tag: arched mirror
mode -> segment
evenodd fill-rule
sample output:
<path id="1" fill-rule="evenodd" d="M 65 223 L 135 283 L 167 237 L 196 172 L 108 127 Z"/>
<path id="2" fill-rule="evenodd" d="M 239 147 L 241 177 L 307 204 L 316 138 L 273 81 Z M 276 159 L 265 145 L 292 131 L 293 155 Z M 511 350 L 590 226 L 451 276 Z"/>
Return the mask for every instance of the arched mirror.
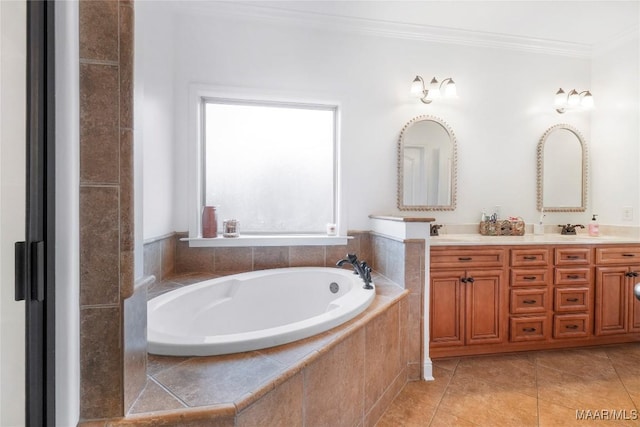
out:
<path id="1" fill-rule="evenodd" d="M 537 207 L 539 211 L 543 210 L 549 212 L 582 212 L 586 210 L 587 196 L 588 160 L 586 143 L 578 130 L 569 125 L 559 124 L 548 129 L 539 141 L 537 159 Z"/>
<path id="2" fill-rule="evenodd" d="M 457 148 L 455 136 L 451 128 L 439 118 L 431 116 L 419 116 L 408 122 L 401 131 L 398 147 L 398 191 L 397 202 L 399 210 L 454 210 L 456 205 Z"/>

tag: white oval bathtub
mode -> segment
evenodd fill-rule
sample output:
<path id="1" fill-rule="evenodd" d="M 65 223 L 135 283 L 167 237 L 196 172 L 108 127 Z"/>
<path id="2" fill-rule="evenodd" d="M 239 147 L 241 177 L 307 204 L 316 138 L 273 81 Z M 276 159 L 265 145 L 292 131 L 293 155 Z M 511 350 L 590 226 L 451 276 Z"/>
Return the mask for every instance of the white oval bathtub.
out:
<path id="1" fill-rule="evenodd" d="M 296 267 L 248 272 L 205 281 L 169 292 L 148 301 L 148 351 L 153 354 L 183 356 L 219 355 L 260 349 L 287 343 L 314 335 L 332 328 L 351 319 L 366 309 L 375 298 L 375 288 L 370 290 L 363 289 L 364 282 L 351 271 L 334 268 L 306 267 Z M 334 294 L 330 288 L 332 283 L 336 283 L 340 289 Z"/>

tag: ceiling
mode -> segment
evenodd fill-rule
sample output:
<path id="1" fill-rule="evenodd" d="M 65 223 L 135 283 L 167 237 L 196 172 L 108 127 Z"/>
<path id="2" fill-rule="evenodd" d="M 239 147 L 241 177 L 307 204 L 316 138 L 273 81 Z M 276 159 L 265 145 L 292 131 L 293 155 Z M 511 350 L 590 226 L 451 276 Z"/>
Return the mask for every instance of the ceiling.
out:
<path id="1" fill-rule="evenodd" d="M 640 0 L 614 1 L 605 0 L 595 1 L 553 1 L 549 0 L 509 1 L 463 0 L 435 1 L 428 0 L 416 1 L 395 0 L 377 1 L 357 1 L 353 0 L 335 1 L 300 1 L 255 1 L 242 3 L 274 11 L 291 11 L 321 17 L 339 17 L 359 20 L 451 29 L 499 35 L 505 35 L 557 42 L 573 43 L 591 46 L 609 42 L 633 31 L 637 32 L 640 19 Z"/>

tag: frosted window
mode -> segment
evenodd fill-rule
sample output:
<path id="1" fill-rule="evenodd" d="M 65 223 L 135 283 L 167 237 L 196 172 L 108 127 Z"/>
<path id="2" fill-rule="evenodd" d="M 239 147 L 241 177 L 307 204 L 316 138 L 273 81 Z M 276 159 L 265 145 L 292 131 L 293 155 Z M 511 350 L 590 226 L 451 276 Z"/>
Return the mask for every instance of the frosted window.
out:
<path id="1" fill-rule="evenodd" d="M 335 223 L 335 123 L 336 109 L 332 107 L 282 104 L 248 103 L 207 99 L 204 103 L 204 177 L 204 204 L 218 206 L 219 221 L 232 218 L 239 220 L 241 233 L 326 233 L 326 223 Z"/>

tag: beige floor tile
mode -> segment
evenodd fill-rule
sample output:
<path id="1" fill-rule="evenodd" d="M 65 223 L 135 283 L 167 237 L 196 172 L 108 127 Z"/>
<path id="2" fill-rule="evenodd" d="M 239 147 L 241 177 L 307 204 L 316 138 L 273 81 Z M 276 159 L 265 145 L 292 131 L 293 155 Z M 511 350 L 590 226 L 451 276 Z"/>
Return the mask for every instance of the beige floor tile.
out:
<path id="1" fill-rule="evenodd" d="M 479 357 L 468 358 L 461 360 L 456 369 L 456 375 L 467 375 L 479 380 L 500 385 L 511 390 L 526 394 L 535 397 L 537 396 L 535 366 L 534 362 L 526 355 L 501 355 L 503 356 Z"/>
<path id="2" fill-rule="evenodd" d="M 611 411 L 612 408 L 585 409 L 579 409 L 571 408 L 543 400 L 539 400 L 538 406 L 539 410 L 539 427 L 583 427 L 602 426 L 606 425 L 611 426 L 637 426 L 639 422 L 633 419 L 634 413 L 630 410 L 619 412 L 616 414 L 601 411 Z"/>
<path id="3" fill-rule="evenodd" d="M 438 408 L 458 417 L 485 426 L 517 426 L 521 427 L 537 425 L 537 398 L 520 392 L 514 391 L 513 387 L 500 385 L 475 378 L 471 375 L 456 372 Z"/>
<path id="4" fill-rule="evenodd" d="M 640 343 L 579 349 L 536 352 L 508 355 L 438 359 L 433 361 L 435 381 L 431 383 L 419 382 L 407 384 L 382 417 L 378 426 L 385 427 L 418 426 L 422 427 L 465 426 L 485 426 L 489 427 L 512 426 L 560 427 L 569 426 L 640 426 Z"/>
<path id="5" fill-rule="evenodd" d="M 577 409 L 591 409 L 610 408 L 621 409 L 635 407 L 619 377 L 611 378 L 600 378 L 575 375 L 553 369 L 537 366 L 538 388 L 538 398 L 552 402 L 561 402 L 566 406 Z"/>
<path id="6" fill-rule="evenodd" d="M 580 376 L 584 376 L 602 378 L 616 378 L 617 374 L 605 350 L 595 349 L 562 350 L 554 351 L 545 351 L 535 355 L 536 362 L 538 365 Z"/>
<path id="7" fill-rule="evenodd" d="M 475 427 L 479 425 L 467 420 L 463 419 L 456 416 L 447 412 L 442 410 L 438 410 L 434 415 L 432 420 L 429 426 L 432 427 Z"/>

